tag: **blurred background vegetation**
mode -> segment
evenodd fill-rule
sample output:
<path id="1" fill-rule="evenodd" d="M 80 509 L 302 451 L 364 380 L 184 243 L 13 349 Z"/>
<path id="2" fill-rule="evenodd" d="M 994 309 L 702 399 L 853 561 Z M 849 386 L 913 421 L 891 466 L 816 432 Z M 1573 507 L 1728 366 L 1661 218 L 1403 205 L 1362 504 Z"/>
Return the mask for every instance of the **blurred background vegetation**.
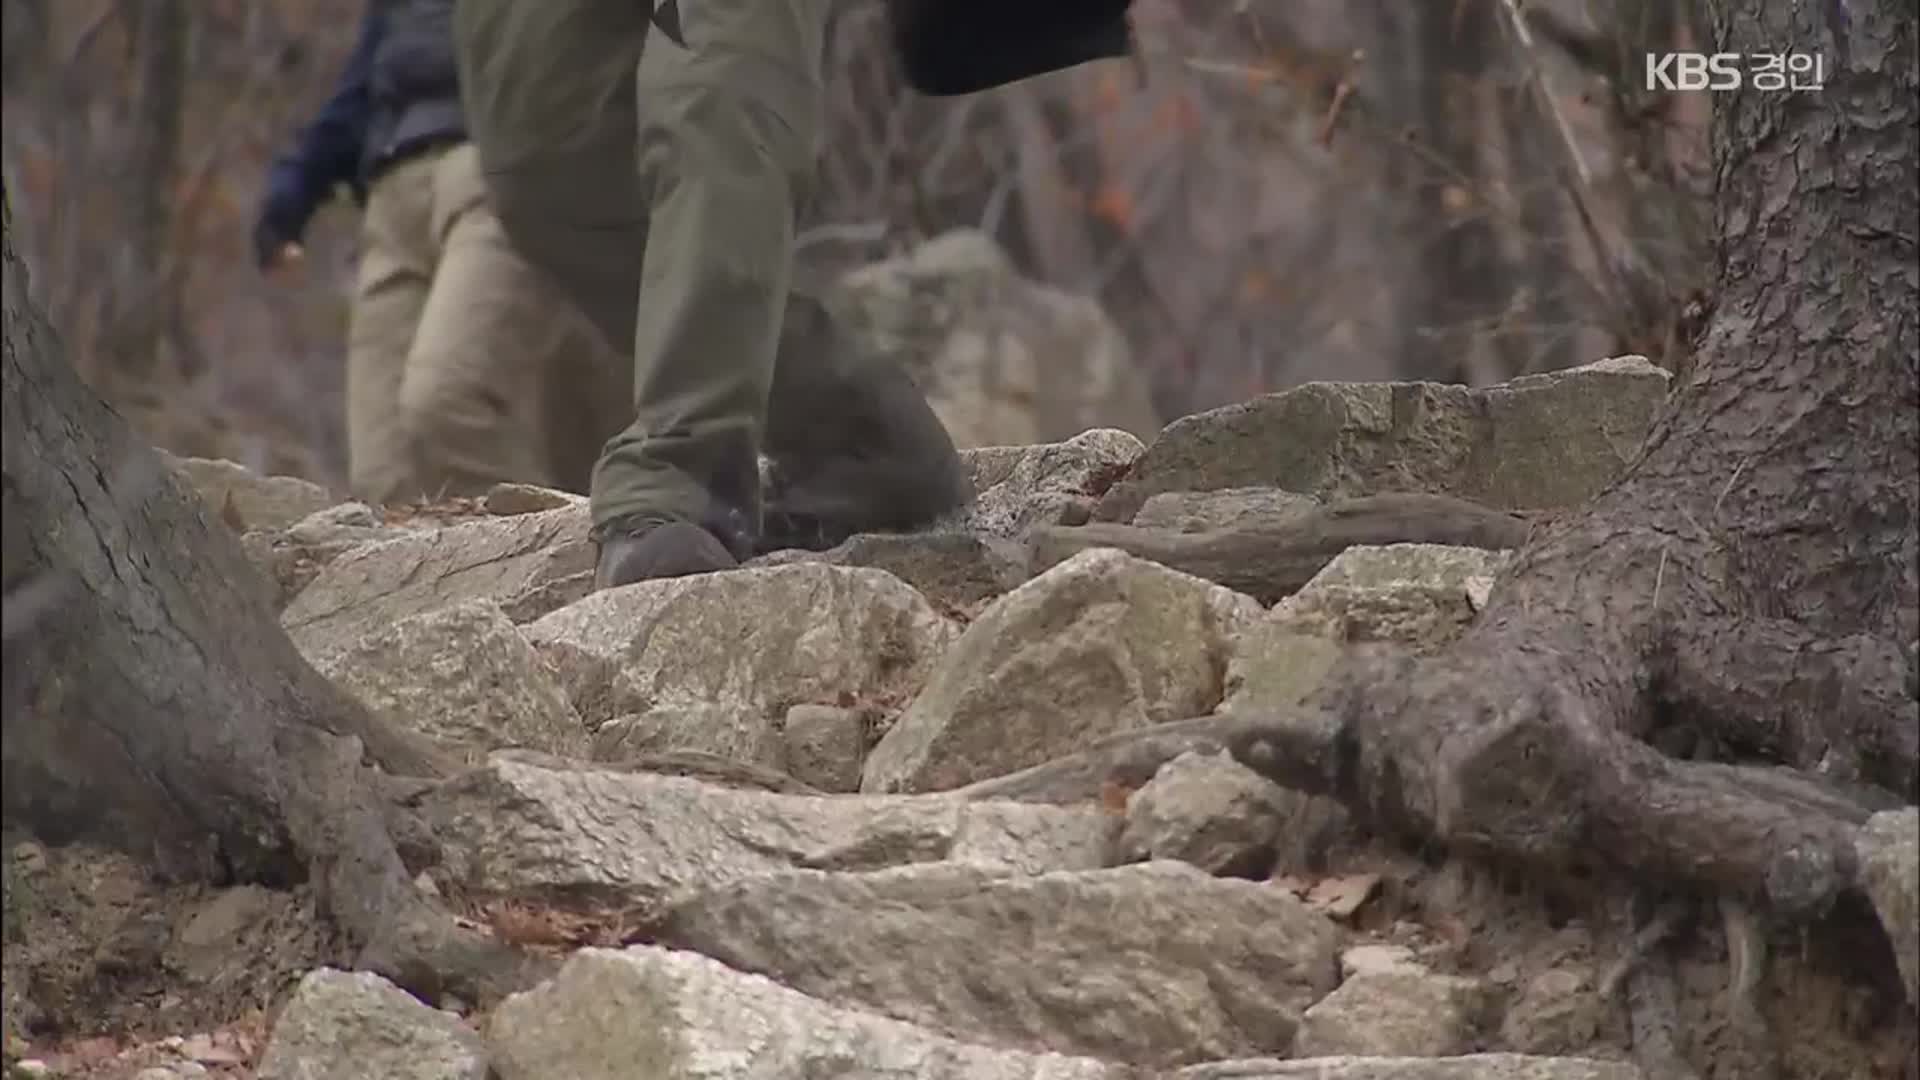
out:
<path id="1" fill-rule="evenodd" d="M 1642 90 L 1644 54 L 1698 43 L 1695 0 L 1433 0 L 1411 3 L 1280 0 L 1138 0 L 1141 62 L 1097 64 L 969 99 L 934 101 L 905 94 L 884 47 L 883 0 L 842 0 L 830 40 L 835 115 L 801 257 L 826 269 L 872 261 L 956 225 L 978 226 L 999 239 L 1027 275 L 1097 298 L 1124 329 L 1167 417 L 1318 379 L 1420 378 L 1481 384 L 1633 350 L 1673 363 L 1708 286 L 1704 99 Z M 359 0 L 0 0 L 4 5 L 4 170 L 35 285 L 86 378 L 160 446 L 341 485 L 342 354 L 358 217 L 345 202 L 316 219 L 298 278 L 266 280 L 254 270 L 246 243 L 267 162 L 321 103 L 357 29 Z"/>

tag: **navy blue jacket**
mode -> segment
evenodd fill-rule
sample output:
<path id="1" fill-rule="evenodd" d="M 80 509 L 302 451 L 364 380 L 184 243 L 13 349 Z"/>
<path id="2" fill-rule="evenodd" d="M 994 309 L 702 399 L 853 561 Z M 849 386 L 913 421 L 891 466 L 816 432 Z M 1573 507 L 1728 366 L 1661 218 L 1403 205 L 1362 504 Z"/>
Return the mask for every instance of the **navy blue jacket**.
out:
<path id="1" fill-rule="evenodd" d="M 371 85 L 374 56 L 385 28 L 384 12 L 379 4 L 371 4 L 361 23 L 359 37 L 330 95 L 313 123 L 305 129 L 293 147 L 275 160 L 269 170 L 263 218 L 284 241 L 298 240 L 314 212 L 343 184 L 350 186 L 357 201 L 366 197 L 361 165 L 372 111 Z"/>
<path id="2" fill-rule="evenodd" d="M 370 0 L 355 44 L 328 100 L 294 145 L 270 166 L 259 232 L 276 242 L 297 241 L 313 213 L 342 185 L 348 186 L 357 200 L 364 201 L 367 187 L 382 170 L 431 146 L 466 137 L 450 26 L 452 0 Z"/>

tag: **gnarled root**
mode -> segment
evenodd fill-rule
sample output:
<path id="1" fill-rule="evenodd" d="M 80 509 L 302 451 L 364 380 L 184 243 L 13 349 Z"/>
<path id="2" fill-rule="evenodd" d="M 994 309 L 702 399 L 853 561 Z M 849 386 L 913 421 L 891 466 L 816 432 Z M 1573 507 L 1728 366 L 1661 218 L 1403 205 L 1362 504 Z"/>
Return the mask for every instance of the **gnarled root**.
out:
<path id="1" fill-rule="evenodd" d="M 1680 1045 L 1678 995 L 1671 957 L 1657 947 L 1637 965 L 1626 981 L 1627 1001 L 1634 1055 L 1649 1080 L 1699 1080 L 1699 1073 L 1688 1063 Z"/>
<path id="2" fill-rule="evenodd" d="M 1722 898 L 1719 905 L 1725 932 L 1730 967 L 1727 1003 L 1730 1029 L 1736 1039 L 1741 1060 L 1739 1074 L 1758 1080 L 1777 1080 L 1781 1073 L 1780 1054 L 1760 1007 L 1759 993 L 1765 978 L 1769 954 L 1765 922 L 1758 914 L 1737 900 Z"/>
<path id="3" fill-rule="evenodd" d="M 1639 655 L 1612 655 L 1570 628 L 1541 628 L 1515 623 L 1471 635 L 1448 654 L 1417 661 L 1406 657 L 1358 657 L 1341 672 L 1335 690 L 1321 702 L 1335 724 L 1332 793 L 1377 822 L 1497 857 L 1551 865 L 1598 865 L 1645 883 L 1665 882 L 1735 898 L 1790 917 L 1814 914 L 1856 883 L 1853 831 L 1887 796 L 1773 766 L 1683 761 L 1668 757 L 1634 736 L 1657 703 L 1646 698 L 1645 660 Z M 1276 746 L 1302 729 L 1296 720 L 1273 725 Z M 1698 722 L 1716 731 L 1748 722 L 1702 715 Z M 1245 763 L 1285 783 L 1271 762 L 1243 755 Z"/>
<path id="4" fill-rule="evenodd" d="M 1038 528 L 1030 535 L 1031 569 L 1036 574 L 1089 548 L 1111 547 L 1226 586 L 1271 603 L 1299 589 L 1341 552 L 1352 546 L 1409 543 L 1447 544 L 1505 550 L 1525 543 L 1531 527 L 1521 518 L 1453 497 L 1427 494 L 1385 494 L 1346 500 L 1311 509 L 1251 520 L 1216 530 L 1192 533 L 1109 523 Z"/>
<path id="5" fill-rule="evenodd" d="M 413 884 L 390 829 L 386 801 L 376 789 L 378 776 L 361 766 L 358 740 L 330 735 L 312 728 L 287 726 L 278 733 L 279 748 L 293 781 L 286 786 L 283 806 L 289 833 L 308 861 L 309 872 L 328 913 L 357 951 L 352 966 L 378 973 L 427 1000 L 440 1001 L 451 995 L 473 1004 L 488 1005 L 551 974 L 554 964 L 547 958 L 517 949 L 458 923 L 451 913 L 437 906 Z"/>
<path id="6" fill-rule="evenodd" d="M 1317 701 L 1281 715 L 1211 717 L 1148 729 L 1059 762 L 975 786 L 967 795 L 1052 799 L 1085 797 L 1102 771 L 1138 782 L 1161 762 L 1187 750 L 1220 748 L 1281 785 L 1339 799 L 1371 823 L 1498 859 L 1555 867 L 1595 867 L 1650 886 L 1665 884 L 1737 900 L 1755 910 L 1789 918 L 1812 917 L 1858 883 L 1853 833 L 1871 813 L 1899 800 L 1888 792 L 1778 766 L 1686 761 L 1670 758 L 1637 737 L 1653 708 L 1642 655 L 1609 656 L 1564 629 L 1470 637 L 1447 654 L 1418 659 L 1394 649 L 1370 649 L 1350 657 Z M 1746 727 L 1751 718 L 1700 714 L 1695 721 L 1717 732 Z"/>

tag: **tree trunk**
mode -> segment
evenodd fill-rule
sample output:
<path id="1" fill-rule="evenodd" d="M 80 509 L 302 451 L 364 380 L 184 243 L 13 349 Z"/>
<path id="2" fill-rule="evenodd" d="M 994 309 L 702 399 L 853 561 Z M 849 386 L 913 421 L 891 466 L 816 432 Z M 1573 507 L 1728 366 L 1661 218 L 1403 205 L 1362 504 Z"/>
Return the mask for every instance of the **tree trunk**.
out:
<path id="1" fill-rule="evenodd" d="M 522 962 L 428 906 L 399 859 L 368 762 L 395 776 L 432 777 L 445 771 L 432 752 L 380 723 L 306 664 L 278 625 L 259 576 L 233 538 L 69 367 L 58 339 L 28 296 L 27 273 L 13 249 L 10 198 L 4 213 L 4 455 L 5 709 L 0 764 L 5 815 L 49 840 L 86 837 L 109 840 L 173 874 L 206 880 L 312 884 L 361 966 L 389 973 L 427 994 L 451 988 L 471 997 L 489 997 L 525 978 Z"/>
<path id="2" fill-rule="evenodd" d="M 109 347 L 118 360 L 119 375 L 147 381 L 162 371 L 166 340 L 180 324 L 181 266 L 174 256 L 172 239 L 187 89 L 189 40 L 192 14 L 180 0 L 139 0 L 122 8 L 135 53 L 132 160 L 123 182 L 127 219 L 121 236 L 128 286 L 120 300 Z M 194 374 L 184 352 L 176 360 L 183 374 Z"/>

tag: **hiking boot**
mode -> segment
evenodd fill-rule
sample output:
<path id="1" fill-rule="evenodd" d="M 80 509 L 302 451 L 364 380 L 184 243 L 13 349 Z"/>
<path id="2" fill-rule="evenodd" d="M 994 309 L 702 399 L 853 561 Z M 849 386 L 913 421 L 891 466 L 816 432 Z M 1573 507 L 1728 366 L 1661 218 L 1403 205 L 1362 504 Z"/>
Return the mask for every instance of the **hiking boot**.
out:
<path id="1" fill-rule="evenodd" d="M 646 581 L 721 571 L 738 567 L 739 559 L 713 531 L 692 522 L 671 518 L 644 517 L 621 519 L 596 532 L 599 550 L 594 583 L 595 591 Z"/>

